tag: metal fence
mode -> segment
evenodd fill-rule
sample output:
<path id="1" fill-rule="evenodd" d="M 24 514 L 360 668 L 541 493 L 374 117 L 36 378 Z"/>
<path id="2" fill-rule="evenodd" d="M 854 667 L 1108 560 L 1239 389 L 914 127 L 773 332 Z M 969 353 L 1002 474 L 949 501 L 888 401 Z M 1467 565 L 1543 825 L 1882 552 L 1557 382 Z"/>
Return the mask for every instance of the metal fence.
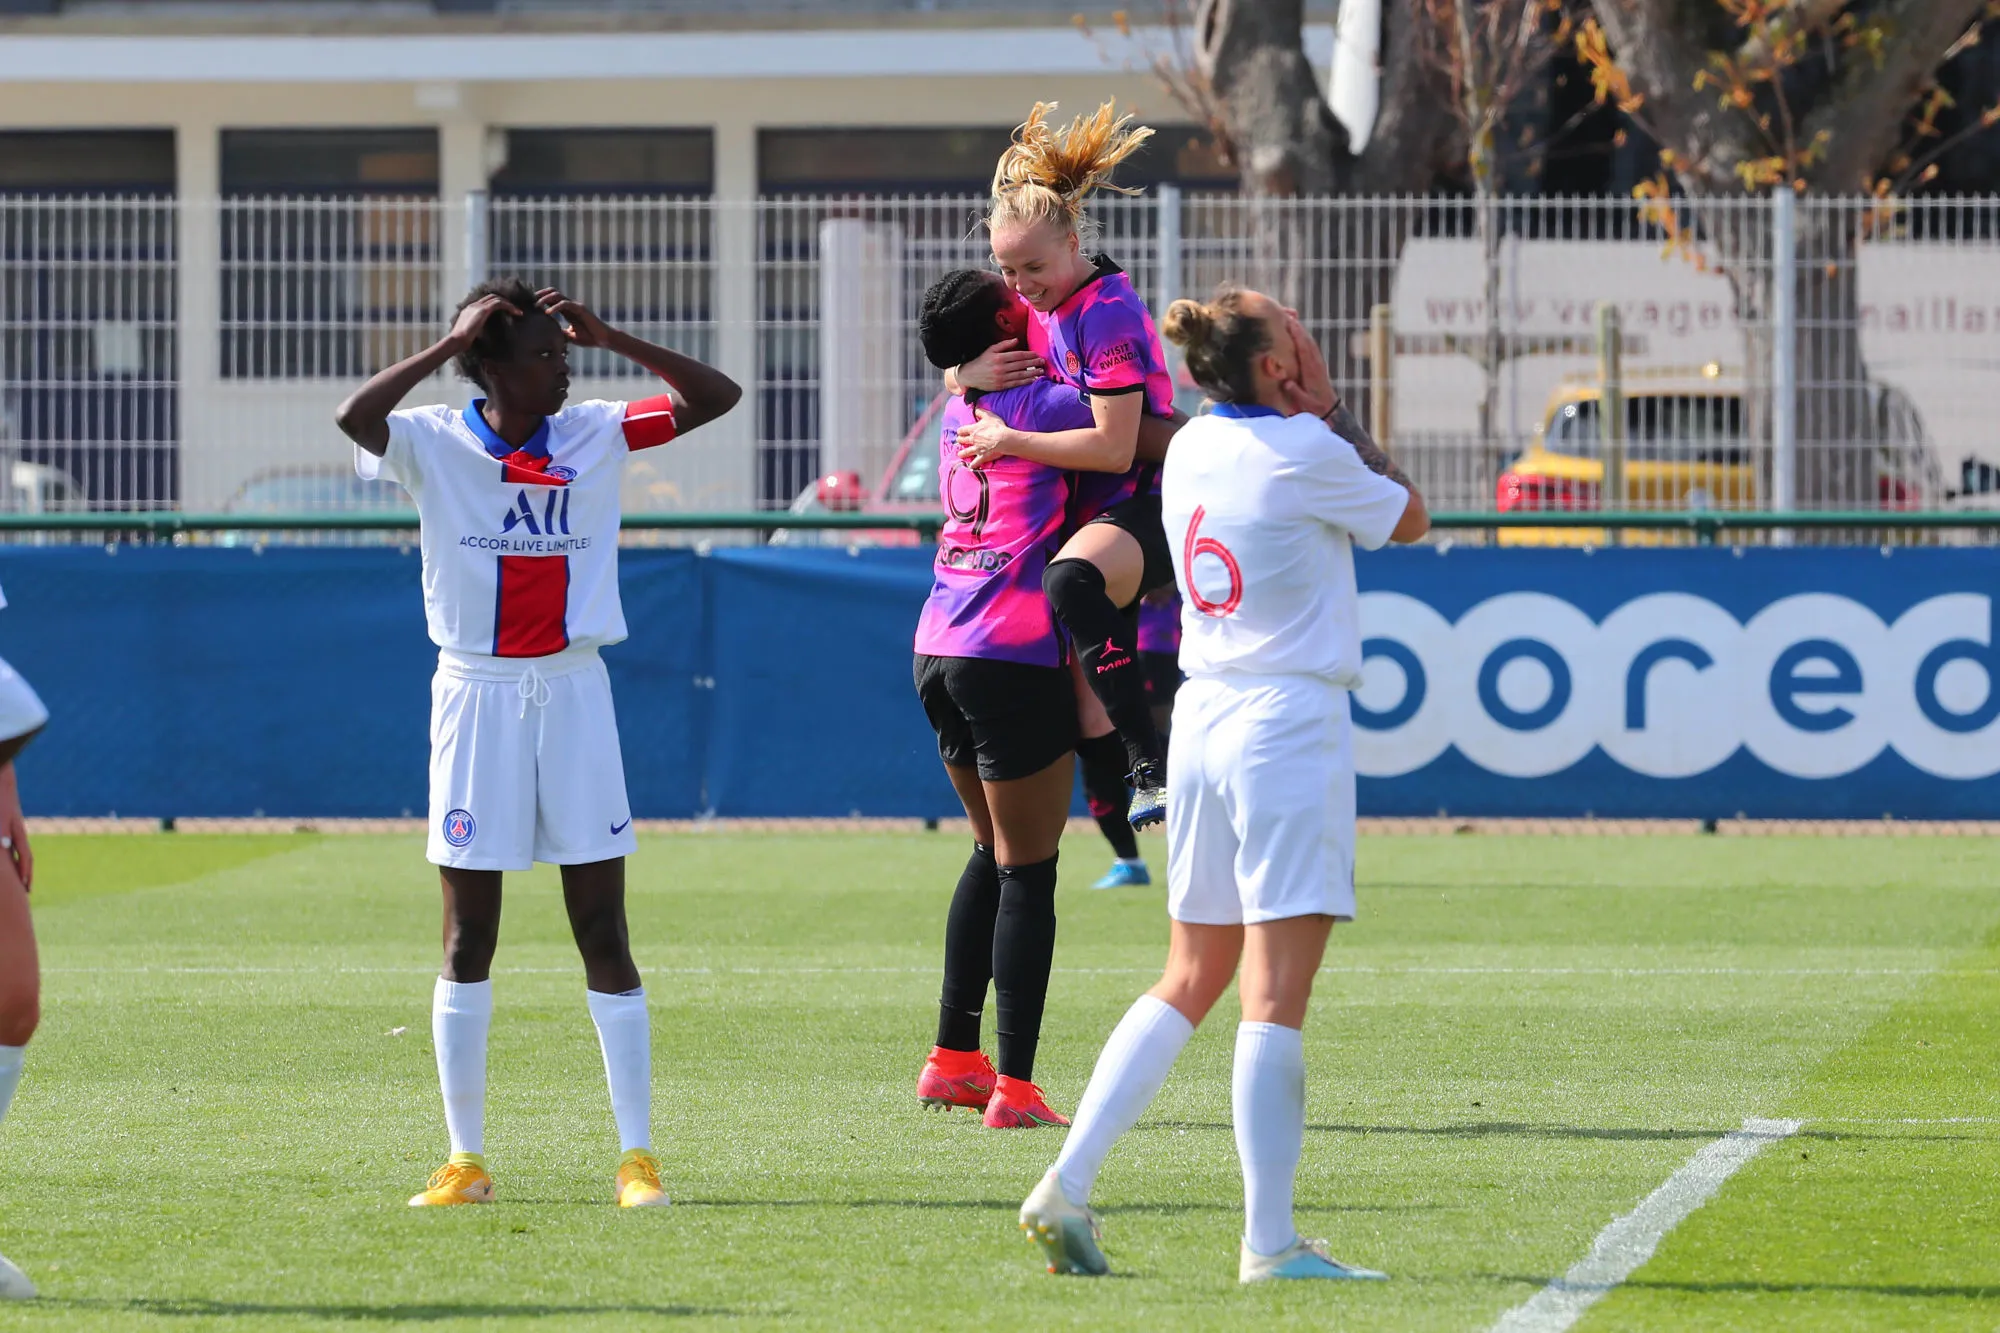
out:
<path id="1" fill-rule="evenodd" d="M 940 383 L 915 344 L 923 287 L 951 267 L 988 263 L 979 198 L 497 198 L 0 198 L 0 512 L 351 513 L 406 504 L 391 488 L 354 479 L 330 412 L 354 382 L 435 339 L 475 275 L 510 274 L 561 287 L 617 324 L 722 366 L 747 387 L 744 407 L 684 442 L 634 458 L 627 475 L 627 509 L 655 513 L 809 509 L 817 478 L 851 472 L 872 506 L 918 501 Z M 1841 509 L 1880 512 L 2000 505 L 2000 453 L 1988 405 L 2000 395 L 2000 200 L 1743 199 L 1651 206 L 1629 200 L 1322 199 L 1270 202 L 1165 191 L 1096 205 L 1102 243 L 1156 307 L 1231 279 L 1266 288 L 1298 307 L 1363 419 L 1377 422 L 1435 508 L 1461 511 Z M 588 352 L 575 364 L 578 396 L 634 395 L 637 368 Z M 443 376 L 412 398 L 464 402 L 467 387 Z"/>

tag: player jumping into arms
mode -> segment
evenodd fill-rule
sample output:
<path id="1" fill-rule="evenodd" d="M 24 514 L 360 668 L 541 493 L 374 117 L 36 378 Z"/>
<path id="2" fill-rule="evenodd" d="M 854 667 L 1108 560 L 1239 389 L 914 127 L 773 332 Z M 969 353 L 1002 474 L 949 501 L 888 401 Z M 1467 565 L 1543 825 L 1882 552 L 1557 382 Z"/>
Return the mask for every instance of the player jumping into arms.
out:
<path id="1" fill-rule="evenodd" d="M 0 660 L 0 1122 L 4 1120 L 22 1076 L 26 1048 L 39 1022 L 39 965 L 28 900 L 33 878 L 33 861 L 17 787 L 14 758 L 48 721 L 48 712 L 30 686 L 6 663 Z M 0 1300 L 34 1298 L 37 1288 L 19 1268 L 0 1255 Z"/>
<path id="2" fill-rule="evenodd" d="M 1097 761 L 1079 764 L 1088 808 L 1117 858 L 1108 871 L 1091 886 L 1098 890 L 1151 885 L 1152 879 L 1127 816 L 1131 794 L 1115 761 L 1121 748 L 1116 738 L 1108 734 L 1096 742 L 1086 740 L 1079 743 L 1080 756 L 1093 744 L 1105 744 L 1111 751 L 1109 767 L 1101 750 L 1095 757 Z M 1180 602 L 1170 583 L 1147 594 L 1137 606 L 1134 631 L 1153 724 L 1163 740 L 1167 737 L 1172 701 L 1181 679 L 1178 663 Z"/>
<path id="3" fill-rule="evenodd" d="M 1069 509 L 1078 468 L 1122 473 L 1131 463 L 1132 446 L 1101 440 L 1070 449 L 1063 466 L 1018 455 L 995 455 L 976 469 L 961 460 L 957 434 L 977 411 L 1021 430 L 1090 436 L 1092 412 L 1074 388 L 1040 376 L 1016 388 L 952 399 L 940 426 L 940 478 L 947 519 L 936 555 L 934 583 L 916 633 L 914 674 L 919 697 L 938 736 L 940 755 L 973 827 L 975 846 L 950 903 L 937 1040 L 918 1081 L 918 1097 L 929 1105 L 983 1108 L 985 1125 L 999 1129 L 1068 1124 L 1031 1080 L 1055 946 L 1058 841 L 1068 818 L 1078 717 L 1067 642 L 1042 591 L 1044 571 L 1070 532 Z M 959 269 L 925 292 L 919 330 L 927 358 L 942 369 L 965 361 L 999 338 L 1019 338 L 1029 314 L 995 273 Z M 980 1051 L 981 1014 L 990 980 L 996 998 L 998 1071 Z"/>
<path id="4" fill-rule="evenodd" d="M 1149 312 L 1121 268 L 1091 249 L 1097 231 L 1083 209 L 1093 190 L 1110 187 L 1114 167 L 1142 146 L 1153 132 L 1115 117 L 1110 102 L 1058 132 L 1046 119 L 1055 106 L 1038 103 L 996 168 L 988 223 L 994 257 L 1006 282 L 1034 310 L 1027 353 L 1004 341 L 954 371 L 956 386 L 1002 390 L 1047 373 L 1084 391 L 1094 418 L 1086 429 L 1058 432 L 1024 431 L 985 415 L 958 432 L 964 460 L 975 467 L 1008 454 L 1068 468 L 1074 451 L 1114 444 L 1138 460 L 1120 473 L 1080 477 L 1072 513 L 1080 527 L 1048 567 L 1043 586 L 1056 614 L 1073 637 L 1085 692 L 1082 756 L 1086 770 L 1118 763 L 1119 748 L 1108 737 L 1115 726 L 1132 787 L 1128 818 L 1138 828 L 1165 818 L 1165 748 L 1151 717 L 1130 612 L 1145 592 L 1172 582 L 1170 556 L 1160 522 L 1159 462 L 1172 431 L 1141 432 L 1142 422 L 1176 423 L 1171 375 Z M 1092 780 L 1101 795 L 1110 783 Z"/>
<path id="5" fill-rule="evenodd" d="M 425 613 L 440 659 L 432 690 L 428 858 L 441 868 L 444 965 L 434 993 L 433 1032 L 451 1152 L 412 1206 L 490 1202 L 494 1191 L 482 1155 L 491 967 L 501 912 L 502 875 L 540 861 L 560 865 L 565 904 L 582 960 L 623 1154 L 615 1178 L 616 1202 L 627 1207 L 666 1204 L 650 1142 L 650 1036 L 645 994 L 630 954 L 624 900 L 624 858 L 636 850 L 608 677 L 597 650 L 627 637 L 616 578 L 622 462 L 629 451 L 661 445 L 729 411 L 741 395 L 735 382 L 708 366 L 615 329 L 560 292 L 507 278 L 476 287 L 460 306 L 450 332 L 432 347 L 374 375 L 338 408 L 336 423 L 355 443 L 357 473 L 401 483 L 420 509 Z M 570 346 L 607 348 L 661 377 L 668 392 L 635 403 L 592 401 L 566 406 Z M 440 405 L 396 411 L 400 399 L 449 363 L 483 393 L 461 412 Z"/>
<path id="6" fill-rule="evenodd" d="M 1362 663 L 1352 548 L 1418 540 L 1430 524 L 1421 496 L 1341 409 L 1316 346 L 1291 313 L 1260 293 L 1226 288 L 1212 302 L 1175 301 L 1165 329 L 1215 408 L 1183 429 L 1164 468 L 1164 513 L 1184 608 L 1181 665 L 1188 675 L 1175 704 L 1168 821 L 1170 946 L 1163 979 L 1131 1008 L 1106 1042 L 1058 1159 L 1021 1208 L 1020 1225 L 1044 1248 L 1051 1273 L 1105 1274 L 1088 1199 L 1101 1163 L 1151 1102 L 1189 1037 L 1239 971 L 1242 1017 L 1234 1050 L 1233 1115 L 1246 1192 L 1239 1279 L 1383 1277 L 1336 1261 L 1295 1231 L 1291 1193 L 1303 1143 L 1305 1076 L 1301 1027 L 1332 923 L 1354 917 L 1355 783 L 1348 702 Z"/>

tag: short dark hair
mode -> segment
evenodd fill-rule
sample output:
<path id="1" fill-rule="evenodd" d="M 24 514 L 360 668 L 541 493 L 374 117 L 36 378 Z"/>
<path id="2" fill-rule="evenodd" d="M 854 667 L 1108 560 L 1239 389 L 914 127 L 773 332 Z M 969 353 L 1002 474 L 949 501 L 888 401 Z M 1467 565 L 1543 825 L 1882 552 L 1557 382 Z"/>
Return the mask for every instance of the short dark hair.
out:
<path id="1" fill-rule="evenodd" d="M 459 304 L 454 313 L 454 318 L 467 307 L 487 296 L 498 296 L 524 313 L 519 318 L 500 310 L 492 315 L 483 326 L 473 344 L 454 358 L 454 365 L 460 375 L 484 390 L 490 389 L 481 376 L 478 365 L 485 360 L 503 360 L 511 354 L 515 332 L 526 319 L 553 318 L 541 312 L 536 302 L 535 291 L 525 280 L 518 277 L 502 277 L 488 280 L 473 288 Z"/>
<path id="2" fill-rule="evenodd" d="M 996 272 L 978 269 L 960 269 L 948 273 L 924 291 L 918 331 L 927 360 L 938 369 L 953 368 L 977 357 L 996 341 L 996 320 L 1010 297 Z"/>

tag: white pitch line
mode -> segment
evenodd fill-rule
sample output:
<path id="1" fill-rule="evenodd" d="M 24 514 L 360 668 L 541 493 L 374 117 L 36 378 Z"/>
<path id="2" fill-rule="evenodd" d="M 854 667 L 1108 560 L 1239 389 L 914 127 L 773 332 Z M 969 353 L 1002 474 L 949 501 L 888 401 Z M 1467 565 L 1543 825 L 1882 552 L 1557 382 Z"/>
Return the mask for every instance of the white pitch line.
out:
<path id="1" fill-rule="evenodd" d="M 1972 976 L 2000 974 L 2000 969 L 1965 970 L 1910 968 L 1666 968 L 1361 966 L 1323 966 L 1320 972 L 1333 975 L 1504 976 L 1708 977 L 1712 976 L 1836 978 Z M 274 967 L 225 965 L 207 966 L 44 966 L 44 973 L 92 975 L 174 974 L 179 975 L 277 975 L 288 974 L 413 975 L 434 973 L 433 966 L 317 968 L 305 965 Z M 873 968 L 796 966 L 746 967 L 670 967 L 642 964 L 641 970 L 662 975 L 932 975 L 936 967 L 877 967 Z M 1158 967 L 1120 968 L 1087 968 L 1057 967 L 1054 972 L 1065 975 L 1158 975 Z M 578 970 L 573 967 L 503 968 L 503 972 L 516 975 L 567 974 Z"/>
<path id="2" fill-rule="evenodd" d="M 1492 1328 L 1491 1333 L 1560 1333 L 1572 1327 L 1583 1314 L 1652 1257 L 1660 1241 L 1678 1224 L 1717 1193 L 1725 1181 L 1763 1149 L 1798 1132 L 1803 1121 L 1750 1118 L 1742 1127 L 1703 1147 L 1630 1213 L 1617 1218 L 1599 1233 L 1588 1255 L 1526 1302 L 1506 1312 Z"/>

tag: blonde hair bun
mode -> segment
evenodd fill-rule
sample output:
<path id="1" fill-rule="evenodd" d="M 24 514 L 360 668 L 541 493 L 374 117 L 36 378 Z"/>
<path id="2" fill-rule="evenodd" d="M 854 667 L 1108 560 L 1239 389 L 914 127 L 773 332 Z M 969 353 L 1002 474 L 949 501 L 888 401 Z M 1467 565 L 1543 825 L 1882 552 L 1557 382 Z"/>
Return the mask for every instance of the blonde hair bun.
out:
<path id="1" fill-rule="evenodd" d="M 1206 343 L 1214 329 L 1214 313 L 1204 303 L 1182 297 L 1172 302 L 1165 313 L 1161 330 L 1164 337 L 1178 347 L 1186 348 Z"/>

